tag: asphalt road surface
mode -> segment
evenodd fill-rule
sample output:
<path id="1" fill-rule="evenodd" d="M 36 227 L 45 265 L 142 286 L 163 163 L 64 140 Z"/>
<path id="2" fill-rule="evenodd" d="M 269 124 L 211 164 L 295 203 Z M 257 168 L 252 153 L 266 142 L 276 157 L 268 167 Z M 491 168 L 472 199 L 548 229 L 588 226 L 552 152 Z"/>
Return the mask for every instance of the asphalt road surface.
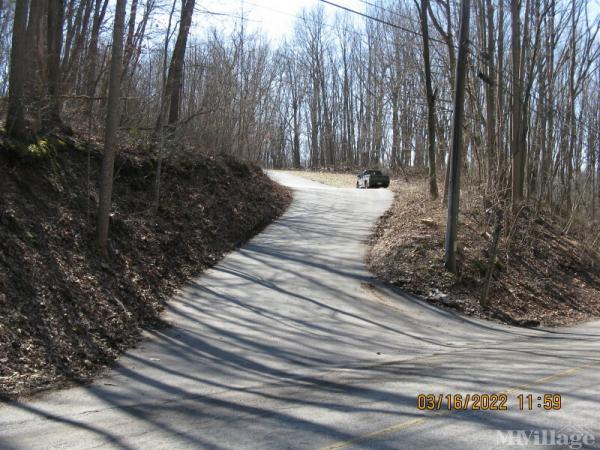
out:
<path id="1" fill-rule="evenodd" d="M 600 321 L 558 330 L 520 329 L 462 317 L 379 285 L 364 268 L 365 243 L 376 220 L 390 205 L 393 197 L 388 190 L 336 189 L 278 172 L 271 176 L 295 189 L 294 202 L 282 218 L 176 295 L 165 317 L 174 327 L 148 333 L 144 344 L 123 356 L 116 368 L 90 386 L 59 391 L 0 407 L 0 448 L 261 448 L 408 448 L 481 449 L 556 443 L 562 448 L 600 448 Z M 417 407 L 418 394 L 505 394 L 507 411 L 447 410 L 421 411 Z M 545 411 L 537 397 L 557 393 L 562 395 L 561 410 Z M 517 394 L 532 394 L 532 410 L 520 410 Z"/>

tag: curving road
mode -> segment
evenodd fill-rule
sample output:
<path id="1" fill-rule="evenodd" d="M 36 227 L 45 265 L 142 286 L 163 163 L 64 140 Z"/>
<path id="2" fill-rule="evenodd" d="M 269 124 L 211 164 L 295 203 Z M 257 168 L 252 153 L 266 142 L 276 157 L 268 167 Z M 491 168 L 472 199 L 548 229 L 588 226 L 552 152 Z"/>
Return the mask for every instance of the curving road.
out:
<path id="1" fill-rule="evenodd" d="M 295 448 L 447 448 L 466 449 L 499 448 L 532 442 L 548 429 L 561 439 L 567 432 L 587 448 L 600 448 L 600 321 L 562 330 L 526 330 L 465 318 L 429 305 L 378 284 L 364 268 L 365 242 L 376 219 L 392 204 L 391 192 L 384 190 L 335 189 L 283 173 L 272 173 L 273 178 L 295 189 L 294 201 L 284 216 L 239 250 L 232 253 L 176 295 L 165 316 L 173 328 L 150 332 L 142 345 L 123 356 L 116 368 L 90 386 L 49 393 L 35 400 L 0 406 L 0 448 Z M 416 400 L 418 393 L 504 393 L 508 396 L 508 411 L 418 411 Z M 546 393 L 562 393 L 561 410 L 547 411 L 537 407 L 537 396 Z M 533 411 L 520 411 L 516 397 L 520 393 L 533 394 Z"/>

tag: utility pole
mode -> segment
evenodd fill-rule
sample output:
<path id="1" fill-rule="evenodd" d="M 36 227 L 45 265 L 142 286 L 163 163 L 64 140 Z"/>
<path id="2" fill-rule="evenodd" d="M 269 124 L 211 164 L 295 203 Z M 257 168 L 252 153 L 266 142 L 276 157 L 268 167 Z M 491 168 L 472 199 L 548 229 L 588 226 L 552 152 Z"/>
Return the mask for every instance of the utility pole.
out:
<path id="1" fill-rule="evenodd" d="M 464 98 L 466 71 L 466 61 L 469 37 L 470 4 L 470 0 L 462 0 L 459 35 L 459 46 L 455 82 L 455 92 L 453 118 L 452 144 L 450 157 L 449 176 L 448 216 L 445 243 L 445 266 L 452 274 L 457 272 L 456 258 L 458 218 L 460 194 L 460 168 L 462 161 L 461 155 L 463 143 L 462 132 L 464 117 Z"/>

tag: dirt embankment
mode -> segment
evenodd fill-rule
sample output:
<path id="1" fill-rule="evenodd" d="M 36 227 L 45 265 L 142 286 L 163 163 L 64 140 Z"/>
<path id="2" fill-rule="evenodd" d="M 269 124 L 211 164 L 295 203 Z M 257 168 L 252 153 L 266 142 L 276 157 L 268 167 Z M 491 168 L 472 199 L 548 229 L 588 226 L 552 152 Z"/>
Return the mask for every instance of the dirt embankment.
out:
<path id="1" fill-rule="evenodd" d="M 506 323 L 531 326 L 554 326 L 565 325 L 600 317 L 600 254 L 591 247 L 595 234 L 587 241 L 563 234 L 564 224 L 560 224 L 551 216 L 527 207 L 522 208 L 516 217 L 505 217 L 490 287 L 489 305 L 482 307 L 480 301 L 490 259 L 489 253 L 496 223 L 495 215 L 485 211 L 478 196 L 465 194 L 462 199 L 458 242 L 460 275 L 456 277 L 445 270 L 443 263 L 447 212 L 439 200 L 429 201 L 424 183 L 412 184 L 394 181 L 393 186 L 396 196 L 393 206 L 379 221 L 371 242 L 368 260 L 369 269 L 380 278 L 439 305 L 455 309 L 469 315 L 497 320 Z"/>
<path id="2" fill-rule="evenodd" d="M 0 322 L 0 396 L 12 397 L 67 383 L 87 381 L 111 364 L 122 351 L 136 344 L 143 328 L 161 326 L 160 313 L 174 288 L 213 264 L 225 253 L 255 234 L 284 211 L 292 198 L 288 191 L 270 181 L 259 168 L 230 158 L 196 157 L 193 162 L 165 166 L 162 187 L 162 204 L 157 215 L 151 211 L 155 163 L 139 156 L 121 154 L 116 164 L 114 192 L 114 214 L 111 219 L 110 257 L 108 262 L 99 258 L 94 245 L 94 228 L 100 153 L 73 142 L 50 139 L 36 148 L 31 148 L 26 157 L 14 158 L 0 139 Z"/>

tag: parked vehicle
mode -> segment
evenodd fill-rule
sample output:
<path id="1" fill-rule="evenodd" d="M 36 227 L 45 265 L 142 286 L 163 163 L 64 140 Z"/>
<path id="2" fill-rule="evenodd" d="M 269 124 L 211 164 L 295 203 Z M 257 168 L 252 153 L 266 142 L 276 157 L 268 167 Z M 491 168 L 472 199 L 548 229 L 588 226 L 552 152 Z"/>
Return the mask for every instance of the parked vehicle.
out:
<path id="1" fill-rule="evenodd" d="M 356 188 L 364 188 L 364 189 L 381 187 L 386 188 L 389 186 L 390 181 L 389 176 L 385 175 L 379 170 L 366 170 L 358 174 L 356 185 Z"/>

